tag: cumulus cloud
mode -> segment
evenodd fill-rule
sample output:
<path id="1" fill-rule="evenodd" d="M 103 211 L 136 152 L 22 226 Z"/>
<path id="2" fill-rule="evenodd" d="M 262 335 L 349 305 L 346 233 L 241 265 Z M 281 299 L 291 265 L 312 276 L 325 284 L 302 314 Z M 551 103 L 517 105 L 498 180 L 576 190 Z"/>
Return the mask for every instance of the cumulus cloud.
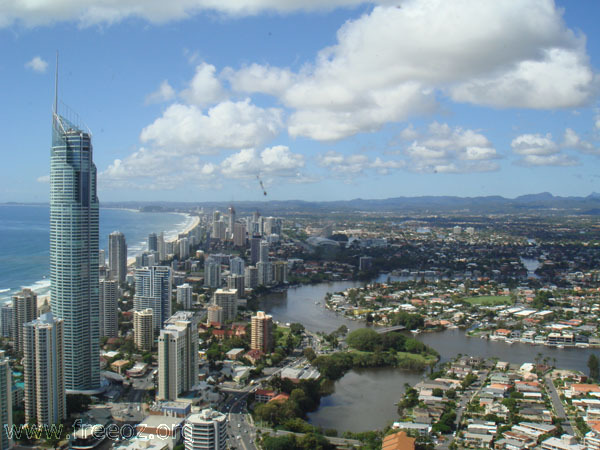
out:
<path id="1" fill-rule="evenodd" d="M 571 128 L 566 128 L 564 135 L 562 145 L 564 148 L 573 149 L 579 151 L 583 153 L 590 154 L 600 155 L 600 148 L 598 148 L 591 143 L 587 141 L 581 139 L 577 133 Z"/>
<path id="2" fill-rule="evenodd" d="M 283 125 L 282 118 L 282 111 L 275 108 L 264 109 L 252 104 L 249 99 L 242 101 L 235 102 L 228 100 L 222 102 L 212 107 L 205 113 L 195 105 L 185 105 L 177 103 L 168 107 L 162 115 L 151 124 L 143 129 L 140 136 L 141 141 L 156 147 L 171 151 L 175 149 L 195 154 L 207 154 L 214 153 L 221 149 L 237 149 L 257 146 L 277 135 Z"/>
<path id="3" fill-rule="evenodd" d="M 85 26 L 96 24 L 112 24 L 131 17 L 138 17 L 153 23 L 163 23 L 186 18 L 203 11 L 212 11 L 232 16 L 246 16 L 266 12 L 288 13 L 296 11 L 306 11 L 325 10 L 364 3 L 363 0 L 239 0 L 228 1 L 208 0 L 122 0 L 108 2 L 104 0 L 90 0 L 83 2 L 79 0 L 38 0 L 34 2 L 26 0 L 13 0 L 0 3 L 0 27 L 5 27 L 17 22 L 30 26 L 48 24 L 61 21 L 76 21 Z"/>
<path id="4" fill-rule="evenodd" d="M 158 89 L 146 97 L 146 104 L 167 102 L 175 98 L 175 91 L 170 85 L 166 79 L 160 85 Z"/>
<path id="5" fill-rule="evenodd" d="M 330 151 L 317 157 L 317 161 L 320 166 L 330 170 L 339 176 L 345 178 L 349 178 L 363 174 L 371 168 L 381 174 L 387 174 L 393 170 L 399 169 L 405 166 L 405 162 L 401 160 L 389 160 L 385 161 L 378 157 L 372 160 L 367 156 L 363 154 L 346 155 L 334 151 Z"/>
<path id="6" fill-rule="evenodd" d="M 455 101 L 498 107 L 516 107 L 549 109 L 564 108 L 587 104 L 598 82 L 585 51 L 585 37 L 577 35 L 565 26 L 561 13 L 552 0 L 517 0 L 509 2 L 470 0 L 447 1 L 443 0 L 406 0 L 398 7 L 381 5 L 357 19 L 346 22 L 338 31 L 335 45 L 322 49 L 313 64 L 306 65 L 296 73 L 277 67 L 253 64 L 236 71 L 226 70 L 234 90 L 275 94 L 292 112 L 287 129 L 292 136 L 306 136 L 320 140 L 340 139 L 360 132 L 376 130 L 386 123 L 402 121 L 409 117 L 430 112 L 436 108 L 436 96 L 447 95 Z"/>
<path id="7" fill-rule="evenodd" d="M 50 175 L 47 174 L 45 175 L 40 176 L 35 180 L 40 183 L 44 183 L 45 184 L 50 182 Z"/>
<path id="8" fill-rule="evenodd" d="M 414 140 L 403 152 L 409 157 L 409 169 L 417 172 L 450 173 L 482 172 L 496 170 L 500 167 L 495 160 L 499 158 L 499 154 L 488 139 L 482 134 L 470 129 L 464 129 L 460 127 L 452 128 L 448 125 L 435 122 L 429 125 L 426 133 Z M 418 133 L 413 130 L 411 134 L 414 135 Z"/>
<path id="9" fill-rule="evenodd" d="M 227 179 L 239 179 L 255 177 L 258 175 L 273 178 L 281 178 L 298 179 L 292 181 L 304 181 L 308 179 L 300 172 L 305 163 L 303 155 L 294 153 L 287 146 L 274 146 L 258 151 L 254 148 L 244 149 L 227 157 L 220 163 L 202 161 L 199 155 L 181 155 L 165 153 L 149 148 L 141 148 L 123 160 L 117 158 L 99 176 L 102 187 L 124 187 L 144 189 L 176 189 L 187 185 L 202 186 L 213 186 L 215 182 Z"/>
<path id="10" fill-rule="evenodd" d="M 181 92 L 181 96 L 186 102 L 200 106 L 204 106 L 215 103 L 225 98 L 226 94 L 220 82 L 216 76 L 216 68 L 212 64 L 202 63 L 196 66 L 196 72 L 189 84 L 188 88 Z"/>
<path id="11" fill-rule="evenodd" d="M 246 178 L 253 177 L 260 175 L 283 177 L 295 177 L 300 175 L 299 170 L 303 168 L 305 164 L 303 155 L 294 153 L 286 146 L 279 146 L 266 148 L 260 152 L 253 148 L 248 149 L 244 149 L 226 158 L 220 165 L 220 170 L 223 175 L 230 178 Z"/>
<path id="12" fill-rule="evenodd" d="M 25 64 L 25 67 L 36 72 L 41 73 L 45 73 L 47 69 L 48 63 L 39 56 L 36 56 L 33 58 Z"/>
<path id="13" fill-rule="evenodd" d="M 512 149 L 515 154 L 521 155 L 521 159 L 517 160 L 517 164 L 528 166 L 569 166 L 577 164 L 577 160 L 567 155 L 561 153 L 560 146 L 554 142 L 553 137 L 549 133 L 544 136 L 540 134 L 524 134 L 514 138 L 511 144 Z"/>

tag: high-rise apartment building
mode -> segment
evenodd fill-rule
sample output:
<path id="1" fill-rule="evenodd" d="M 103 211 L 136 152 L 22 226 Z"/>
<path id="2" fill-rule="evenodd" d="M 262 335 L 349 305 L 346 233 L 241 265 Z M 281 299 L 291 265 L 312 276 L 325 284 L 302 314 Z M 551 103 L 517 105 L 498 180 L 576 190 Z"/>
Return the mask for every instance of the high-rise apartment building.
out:
<path id="1" fill-rule="evenodd" d="M 167 258 L 166 244 L 163 231 L 158 235 L 157 240 L 157 249 L 159 257 L 159 261 L 161 262 L 166 260 Z"/>
<path id="2" fill-rule="evenodd" d="M 184 260 L 188 258 L 189 258 L 190 245 L 189 240 L 187 237 L 182 237 L 184 238 L 179 239 L 178 244 L 179 251 L 178 252 L 180 260 Z"/>
<path id="3" fill-rule="evenodd" d="M 230 259 L 230 270 L 231 274 L 238 275 L 244 275 L 245 263 L 243 259 L 239 257 L 235 257 Z"/>
<path id="4" fill-rule="evenodd" d="M 273 349 L 273 327 L 272 316 L 266 314 L 262 311 L 258 311 L 256 315 L 251 317 L 251 349 L 256 350 L 260 350 L 266 353 L 271 353 Z"/>
<path id="5" fill-rule="evenodd" d="M 118 337 L 118 307 L 119 285 L 118 280 L 99 280 L 99 317 L 100 321 L 99 325 L 100 331 L 100 337 Z"/>
<path id="6" fill-rule="evenodd" d="M 153 324 L 154 330 L 159 330 L 171 314 L 171 268 L 164 266 L 154 266 L 136 269 L 134 278 L 135 284 L 135 292 L 133 302 L 133 310 L 138 311 L 149 308 L 153 310 Z"/>
<path id="7" fill-rule="evenodd" d="M 109 236 L 109 266 L 112 279 L 118 280 L 119 283 L 125 283 L 127 272 L 127 246 L 125 236 L 119 231 L 114 231 Z"/>
<path id="8" fill-rule="evenodd" d="M 205 260 L 204 265 L 204 284 L 206 287 L 217 288 L 221 286 L 221 266 L 220 262 L 211 257 L 210 257 Z"/>
<path id="9" fill-rule="evenodd" d="M 151 233 L 148 235 L 147 244 L 147 250 L 150 251 L 158 251 L 158 237 L 155 233 Z"/>
<path id="10" fill-rule="evenodd" d="M 234 246 L 239 247 L 245 247 L 246 243 L 246 228 L 245 224 L 237 222 L 233 224 L 233 240 Z"/>
<path id="11" fill-rule="evenodd" d="M 269 260 L 269 243 L 266 241 L 262 241 L 260 242 L 259 253 L 259 262 L 268 262 Z"/>
<path id="12" fill-rule="evenodd" d="M 138 311 L 134 311 L 133 316 L 134 344 L 139 350 L 143 352 L 151 351 L 153 347 L 154 341 L 153 310 L 150 308 Z"/>
<path id="13" fill-rule="evenodd" d="M 55 101 L 52 140 L 50 178 L 50 256 L 51 308 L 55 317 L 64 321 L 64 373 L 66 390 L 75 391 L 94 391 L 100 387 L 99 335 L 99 301 L 98 297 L 99 267 L 99 202 L 96 191 L 96 167 L 93 161 L 93 153 L 90 132 L 58 114 Z"/>
<path id="14" fill-rule="evenodd" d="M 8 359 L 5 356 L 5 352 L 0 350 L 0 424 L 2 427 L 0 430 L 0 450 L 6 450 L 12 447 L 13 442 L 6 431 L 10 430 L 13 424 L 12 409 L 13 404 L 12 397 L 12 375 Z"/>
<path id="15" fill-rule="evenodd" d="M 4 338 L 13 338 L 13 306 L 11 302 L 9 302 L 0 306 L 0 336 Z"/>
<path id="16" fill-rule="evenodd" d="M 236 212 L 232 204 L 229 208 L 228 227 L 228 234 L 227 238 L 231 240 L 234 232 L 234 225 L 236 222 Z"/>
<path id="17" fill-rule="evenodd" d="M 47 313 L 35 320 L 24 325 L 24 337 L 25 349 L 23 362 L 25 391 L 25 419 L 26 423 L 32 422 L 41 425 L 57 424 L 66 418 L 66 402 L 63 366 L 63 338 L 64 328 L 63 320 L 54 318 L 52 313 Z"/>
<path id="18" fill-rule="evenodd" d="M 260 259 L 260 254 L 261 236 L 259 235 L 253 235 L 250 241 L 250 258 L 251 264 L 256 264 Z"/>
<path id="19" fill-rule="evenodd" d="M 234 289 L 217 289 L 213 295 L 213 304 L 217 305 L 223 308 L 223 321 L 225 322 L 229 320 L 235 320 L 237 313 L 237 291 Z"/>
<path id="20" fill-rule="evenodd" d="M 13 329 L 12 333 L 13 337 L 14 347 L 18 352 L 23 353 L 23 326 L 24 324 L 33 320 L 37 317 L 37 294 L 29 289 L 24 289 L 13 296 L 13 310 L 12 319 Z"/>
<path id="21" fill-rule="evenodd" d="M 271 284 L 272 278 L 272 266 L 270 262 L 265 262 L 259 261 L 256 265 L 257 270 L 258 274 L 258 285 L 264 285 L 266 286 Z"/>
<path id="22" fill-rule="evenodd" d="M 273 272 L 273 280 L 276 284 L 280 284 L 287 283 L 288 267 L 288 263 L 285 261 L 277 261 L 272 264 Z"/>
<path id="23" fill-rule="evenodd" d="M 235 275 L 233 274 L 227 277 L 227 285 L 228 289 L 235 289 L 237 292 L 237 298 L 243 298 L 245 294 L 245 281 L 243 275 Z"/>
<path id="24" fill-rule="evenodd" d="M 216 323 L 220 324 L 224 322 L 223 319 L 223 309 L 222 307 L 217 305 L 212 304 L 207 307 L 207 324 L 209 325 L 213 323 Z"/>
<path id="25" fill-rule="evenodd" d="M 185 282 L 184 284 L 177 287 L 176 293 L 177 303 L 182 305 L 183 308 L 187 310 L 191 309 L 192 305 L 193 292 L 192 291 L 192 286 Z"/>
<path id="26" fill-rule="evenodd" d="M 257 287 L 259 283 L 257 282 L 259 281 L 258 274 L 258 269 L 254 266 L 249 266 L 245 268 L 245 288 L 249 289 L 253 289 Z"/>
<path id="27" fill-rule="evenodd" d="M 197 383 L 198 373 L 198 334 L 197 319 L 192 311 L 179 311 L 167 320 L 164 327 L 160 332 L 158 343 L 158 391 L 157 398 L 163 400 L 175 400 L 181 394 L 190 390 Z"/>
<path id="28" fill-rule="evenodd" d="M 227 415 L 210 409 L 206 409 L 199 413 L 193 414 L 186 418 L 183 428 L 184 445 L 186 450 L 223 450 L 227 448 Z"/>

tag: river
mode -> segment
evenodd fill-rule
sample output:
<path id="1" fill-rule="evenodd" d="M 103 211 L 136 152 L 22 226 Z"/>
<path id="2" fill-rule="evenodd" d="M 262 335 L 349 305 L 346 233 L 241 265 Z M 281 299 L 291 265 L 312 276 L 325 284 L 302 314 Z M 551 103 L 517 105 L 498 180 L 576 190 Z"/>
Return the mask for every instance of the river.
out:
<path id="1" fill-rule="evenodd" d="M 311 423 L 327 428 L 334 428 L 341 432 L 348 430 L 359 431 L 381 429 L 388 423 L 397 420 L 396 405 L 403 393 L 405 383 L 414 384 L 423 378 L 423 374 L 392 368 L 352 370 L 335 383 L 335 393 L 323 398 L 319 410 L 308 415 Z M 591 353 L 600 353 L 597 349 L 561 349 L 517 343 L 511 345 L 498 341 L 467 337 L 463 330 L 453 329 L 440 332 L 418 334 L 417 338 L 438 351 L 442 362 L 450 360 L 459 354 L 487 357 L 496 357 L 500 360 L 515 363 L 534 362 L 538 353 L 550 363 L 560 368 L 573 369 L 587 372 L 587 362 Z M 324 297 L 329 292 L 336 292 L 363 285 L 359 282 L 332 282 L 291 288 L 286 292 L 270 294 L 262 301 L 262 308 L 280 322 L 300 322 L 311 332 L 323 331 L 331 332 L 345 324 L 351 330 L 365 326 L 364 322 L 353 321 L 323 307 Z M 383 281 L 388 277 L 382 276 L 377 281 Z"/>

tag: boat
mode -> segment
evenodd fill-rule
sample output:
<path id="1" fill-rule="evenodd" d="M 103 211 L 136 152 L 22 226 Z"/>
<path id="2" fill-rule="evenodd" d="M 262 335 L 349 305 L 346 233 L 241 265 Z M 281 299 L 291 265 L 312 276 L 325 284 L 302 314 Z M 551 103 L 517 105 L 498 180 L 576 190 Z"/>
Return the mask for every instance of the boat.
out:
<path id="1" fill-rule="evenodd" d="M 415 330 L 411 330 L 409 331 L 413 334 L 420 334 L 421 332 L 421 330 L 417 329 L 413 329 Z"/>
<path id="2" fill-rule="evenodd" d="M 505 342 L 506 343 L 510 345 L 511 345 L 515 342 L 511 339 L 506 339 Z"/>

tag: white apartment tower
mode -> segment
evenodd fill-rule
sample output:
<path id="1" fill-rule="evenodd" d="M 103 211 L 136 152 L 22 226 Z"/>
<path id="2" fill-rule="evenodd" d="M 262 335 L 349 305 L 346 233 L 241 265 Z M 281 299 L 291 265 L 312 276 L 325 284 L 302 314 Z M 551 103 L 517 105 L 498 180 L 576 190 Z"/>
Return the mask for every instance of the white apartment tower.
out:
<path id="1" fill-rule="evenodd" d="M 160 333 L 158 341 L 158 391 L 157 398 L 163 400 L 175 400 L 181 394 L 190 390 L 198 380 L 198 334 L 197 319 L 191 311 L 180 311 L 168 319 Z"/>
<path id="2" fill-rule="evenodd" d="M 133 301 L 133 310 L 140 311 L 149 308 L 153 310 L 153 323 L 154 329 L 158 331 L 171 314 L 171 268 L 164 266 L 153 266 L 136 269 L 134 278 L 135 282 L 135 293 Z"/>
<path id="3" fill-rule="evenodd" d="M 237 313 L 237 289 L 217 289 L 213 295 L 213 304 L 220 306 L 223 310 L 223 322 L 231 320 L 235 320 Z"/>
<path id="4" fill-rule="evenodd" d="M 51 313 L 46 313 L 35 320 L 24 325 L 24 337 L 25 349 L 23 362 L 24 370 L 25 396 L 25 419 L 26 423 L 32 422 L 41 425 L 57 424 L 66 418 L 66 399 L 65 395 L 63 342 L 64 328 L 62 319 L 55 319 Z"/>
<path id="5" fill-rule="evenodd" d="M 177 287 L 176 295 L 177 299 L 177 303 L 181 305 L 184 309 L 188 310 L 192 308 L 192 287 L 187 283 L 184 284 Z"/>
<path id="6" fill-rule="evenodd" d="M 134 311 L 133 316 L 134 342 L 136 347 L 140 350 L 146 352 L 152 350 L 154 342 L 153 310 L 150 308 L 138 311 Z"/>
<path id="7" fill-rule="evenodd" d="M 223 450 L 227 448 L 227 418 L 225 414 L 210 409 L 206 409 L 199 413 L 190 415 L 187 419 L 183 427 L 184 444 L 186 450 Z"/>
<path id="8" fill-rule="evenodd" d="M 24 350 L 23 341 L 23 326 L 24 324 L 33 320 L 37 317 L 37 294 L 29 289 L 24 289 L 13 296 L 13 316 L 12 314 L 14 348 L 22 354 Z"/>

